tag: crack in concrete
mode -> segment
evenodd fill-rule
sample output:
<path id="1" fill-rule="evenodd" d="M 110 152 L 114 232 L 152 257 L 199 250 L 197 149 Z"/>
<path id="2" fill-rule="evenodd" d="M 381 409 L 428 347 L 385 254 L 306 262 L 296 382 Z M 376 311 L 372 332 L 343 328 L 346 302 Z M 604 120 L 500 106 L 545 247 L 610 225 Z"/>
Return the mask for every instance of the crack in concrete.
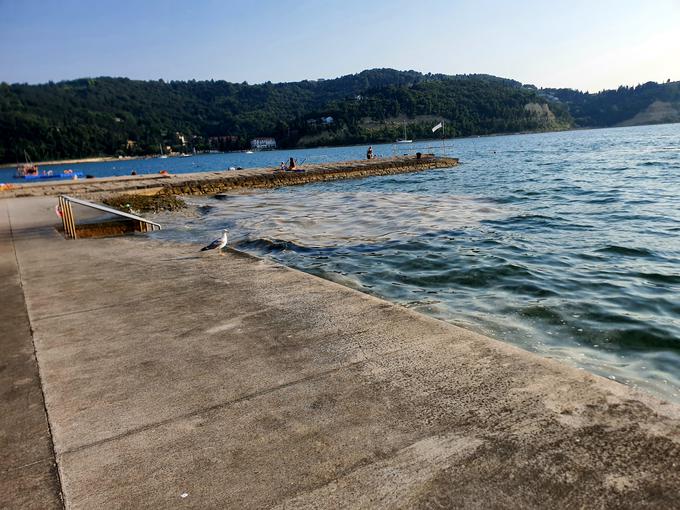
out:
<path id="1" fill-rule="evenodd" d="M 33 322 L 40 322 L 52 319 L 78 315 L 103 310 L 124 306 L 138 304 L 141 298 L 137 298 L 129 301 L 120 302 L 86 309 L 80 309 L 41 317 L 33 319 Z M 145 302 L 154 303 L 152 302 L 162 301 L 166 299 L 163 295 L 155 298 L 144 299 Z M 175 293 L 176 297 L 194 292 L 190 289 L 190 290 Z"/>
<path id="2" fill-rule="evenodd" d="M 14 472 L 42 463 L 47 462 L 54 463 L 56 458 L 51 458 L 47 457 L 33 461 L 32 462 L 4 469 L 0 471 L 0 473 L 5 474 Z"/>
<path id="3" fill-rule="evenodd" d="M 210 406 L 135 428 L 120 434 L 106 438 L 60 452 L 58 455 L 63 456 L 81 451 L 96 446 L 134 435 L 138 433 L 153 429 L 178 421 L 204 414 L 236 404 L 257 398 L 266 395 L 303 383 L 326 377 L 343 369 L 349 368 L 363 364 L 368 362 L 368 360 L 362 360 L 337 367 L 272 387 L 267 388 L 233 399 Z"/>
<path id="4" fill-rule="evenodd" d="M 203 408 L 129 430 L 123 433 L 69 449 L 58 453 L 59 457 L 75 453 L 97 446 L 111 442 L 178 421 L 202 415 L 240 403 L 255 399 L 262 396 L 272 394 L 278 391 L 304 383 L 316 380 L 320 380 L 340 371 L 351 368 L 374 362 L 378 362 L 376 358 L 366 357 L 365 353 L 361 351 L 365 359 L 360 361 L 353 362 L 345 364 L 311 375 L 272 387 L 267 388 Z M 389 356 L 413 347 L 411 346 L 406 346 L 381 354 L 381 356 Z"/>

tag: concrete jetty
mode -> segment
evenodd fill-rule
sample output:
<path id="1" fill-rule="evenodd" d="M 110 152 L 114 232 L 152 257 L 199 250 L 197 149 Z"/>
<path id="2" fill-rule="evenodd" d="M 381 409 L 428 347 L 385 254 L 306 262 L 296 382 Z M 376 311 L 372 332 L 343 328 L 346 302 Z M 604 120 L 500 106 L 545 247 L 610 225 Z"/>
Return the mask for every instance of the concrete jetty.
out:
<path id="1" fill-rule="evenodd" d="M 419 156 L 405 156 L 319 164 L 306 164 L 301 166 L 298 171 L 280 171 L 270 168 L 261 168 L 164 175 L 154 174 L 86 179 L 67 181 L 44 182 L 28 184 L 12 183 L 9 188 L 0 190 L 0 198 L 6 197 L 38 196 L 68 194 L 73 195 L 130 191 L 153 193 L 162 192 L 176 194 L 212 194 L 246 188 L 268 188 L 332 180 L 388 175 L 454 167 L 460 162 L 457 158 L 436 156 L 431 154 L 423 154 Z"/>
<path id="2" fill-rule="evenodd" d="M 2 350 L 3 411 L 0 421 L 3 508 L 61 508 L 102 508 L 670 508 L 677 508 L 680 497 L 680 409 L 620 385 L 310 275 L 233 251 L 200 255 L 196 245 L 163 243 L 143 236 L 66 241 L 55 229 L 54 197 L 0 200 Z"/>

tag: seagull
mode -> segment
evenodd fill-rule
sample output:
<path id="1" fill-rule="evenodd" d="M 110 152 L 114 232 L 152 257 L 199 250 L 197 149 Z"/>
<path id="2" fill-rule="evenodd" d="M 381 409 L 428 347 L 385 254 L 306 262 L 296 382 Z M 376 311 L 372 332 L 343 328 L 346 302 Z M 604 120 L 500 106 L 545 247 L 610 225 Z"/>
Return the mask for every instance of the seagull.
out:
<path id="1" fill-rule="evenodd" d="M 218 249 L 221 255 L 222 253 L 222 249 L 226 246 L 228 241 L 227 234 L 228 230 L 224 229 L 221 237 L 213 241 L 208 245 L 202 248 L 201 251 L 205 251 L 209 250 Z"/>

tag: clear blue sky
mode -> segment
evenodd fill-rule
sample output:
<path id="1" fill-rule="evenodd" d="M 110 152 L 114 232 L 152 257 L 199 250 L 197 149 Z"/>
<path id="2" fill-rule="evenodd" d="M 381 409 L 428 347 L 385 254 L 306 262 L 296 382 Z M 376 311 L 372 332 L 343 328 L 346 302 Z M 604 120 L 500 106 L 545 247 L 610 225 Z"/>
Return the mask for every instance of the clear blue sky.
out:
<path id="1" fill-rule="evenodd" d="M 222 79 L 239 82 L 287 81 L 334 77 L 380 66 L 450 74 L 487 73 L 548 87 L 563 86 L 593 91 L 649 81 L 680 80 L 680 0 L 592 0 L 548 1 L 364 0 L 260 0 L 161 0 L 0 0 L 0 81 L 34 83 L 90 76 L 125 76 L 138 79 Z"/>

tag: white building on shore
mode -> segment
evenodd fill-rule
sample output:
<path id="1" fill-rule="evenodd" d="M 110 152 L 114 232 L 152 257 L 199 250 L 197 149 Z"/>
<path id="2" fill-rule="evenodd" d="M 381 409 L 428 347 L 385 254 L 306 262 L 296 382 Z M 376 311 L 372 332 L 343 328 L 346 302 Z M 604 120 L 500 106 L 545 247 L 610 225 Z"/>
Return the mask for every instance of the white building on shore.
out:
<path id="1" fill-rule="evenodd" d="M 274 138 L 270 137 L 258 137 L 251 140 L 250 145 L 251 143 L 251 148 L 255 150 L 259 150 L 276 149 L 276 142 Z"/>

